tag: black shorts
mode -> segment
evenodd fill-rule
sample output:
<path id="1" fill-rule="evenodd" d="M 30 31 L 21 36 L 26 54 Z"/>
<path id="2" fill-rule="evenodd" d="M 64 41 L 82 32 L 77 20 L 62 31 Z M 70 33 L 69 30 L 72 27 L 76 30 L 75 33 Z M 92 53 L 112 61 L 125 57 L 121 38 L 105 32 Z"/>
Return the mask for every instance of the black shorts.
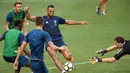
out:
<path id="1" fill-rule="evenodd" d="M 122 49 L 113 57 L 117 60 L 118 60 L 123 56 L 127 54 L 127 52 L 126 52 Z"/>
<path id="2" fill-rule="evenodd" d="M 61 38 L 60 40 L 52 41 L 54 44 L 55 45 L 58 47 L 67 46 Z M 46 52 L 47 50 L 48 44 L 46 42 Z"/>

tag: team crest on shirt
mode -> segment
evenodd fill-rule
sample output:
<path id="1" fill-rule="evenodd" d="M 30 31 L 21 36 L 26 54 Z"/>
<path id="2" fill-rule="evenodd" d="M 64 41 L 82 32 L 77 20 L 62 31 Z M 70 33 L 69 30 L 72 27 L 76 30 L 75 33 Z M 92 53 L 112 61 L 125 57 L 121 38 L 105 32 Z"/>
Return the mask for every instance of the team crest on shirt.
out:
<path id="1" fill-rule="evenodd" d="M 48 21 L 44 22 L 47 24 L 48 24 Z"/>
<path id="2" fill-rule="evenodd" d="M 54 26 L 57 26 L 57 23 L 55 19 L 54 22 Z"/>

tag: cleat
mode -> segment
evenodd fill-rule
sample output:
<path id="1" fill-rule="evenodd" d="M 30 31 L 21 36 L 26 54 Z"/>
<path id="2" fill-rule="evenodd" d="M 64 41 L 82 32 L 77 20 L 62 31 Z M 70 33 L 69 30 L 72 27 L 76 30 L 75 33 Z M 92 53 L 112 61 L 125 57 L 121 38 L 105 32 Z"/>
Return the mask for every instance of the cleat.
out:
<path id="1" fill-rule="evenodd" d="M 98 7 L 96 7 L 96 12 L 99 16 L 100 14 L 100 8 Z"/>

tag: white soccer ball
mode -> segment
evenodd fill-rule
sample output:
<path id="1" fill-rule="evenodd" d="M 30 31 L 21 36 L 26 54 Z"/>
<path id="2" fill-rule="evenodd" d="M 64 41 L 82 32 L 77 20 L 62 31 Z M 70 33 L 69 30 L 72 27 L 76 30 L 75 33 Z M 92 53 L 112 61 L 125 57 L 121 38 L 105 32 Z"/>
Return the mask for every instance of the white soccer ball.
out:
<path id="1" fill-rule="evenodd" d="M 69 71 L 68 72 L 73 70 L 74 68 L 73 64 L 70 62 L 66 62 L 63 66 L 65 71 Z"/>

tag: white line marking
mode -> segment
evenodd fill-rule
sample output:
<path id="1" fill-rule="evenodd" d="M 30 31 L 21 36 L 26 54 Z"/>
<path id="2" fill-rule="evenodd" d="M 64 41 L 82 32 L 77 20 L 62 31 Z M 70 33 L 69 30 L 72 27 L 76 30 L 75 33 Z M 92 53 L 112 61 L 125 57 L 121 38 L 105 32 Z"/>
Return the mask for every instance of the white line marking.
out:
<path id="1" fill-rule="evenodd" d="M 72 65 L 76 66 L 79 65 L 90 64 L 90 62 L 81 62 L 79 63 L 75 63 Z M 49 67 L 48 69 L 50 70 L 58 68 L 56 67 Z"/>

